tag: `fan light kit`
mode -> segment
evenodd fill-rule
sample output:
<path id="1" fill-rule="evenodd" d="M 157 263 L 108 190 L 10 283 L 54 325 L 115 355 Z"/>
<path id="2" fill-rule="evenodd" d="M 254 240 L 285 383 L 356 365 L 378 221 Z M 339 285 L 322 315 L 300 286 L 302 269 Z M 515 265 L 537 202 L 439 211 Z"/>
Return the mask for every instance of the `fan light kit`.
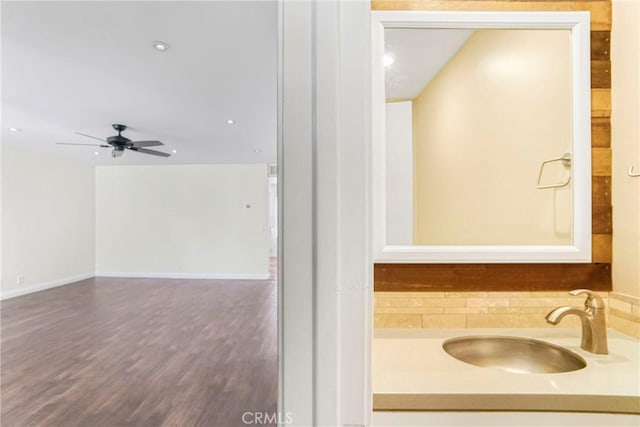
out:
<path id="1" fill-rule="evenodd" d="M 177 150 L 173 149 L 172 152 L 174 154 L 178 153 L 177 152 Z"/>
<path id="2" fill-rule="evenodd" d="M 164 42 L 160 41 L 156 41 L 153 43 L 153 47 L 157 50 L 163 52 L 168 50 L 168 44 Z"/>
<path id="3" fill-rule="evenodd" d="M 78 135 L 98 140 L 103 144 L 60 143 L 56 143 L 60 145 L 72 145 L 95 146 L 106 148 L 112 148 L 112 157 L 116 158 L 122 156 L 125 150 L 130 150 L 140 153 L 164 157 L 169 157 L 171 154 L 145 148 L 143 147 L 151 147 L 164 145 L 162 142 L 154 140 L 137 141 L 133 141 L 121 135 L 121 133 L 127 129 L 127 125 L 117 124 L 113 124 L 112 127 L 119 133 L 117 135 L 109 137 L 105 140 L 101 138 L 77 132 L 74 132 Z M 94 153 L 98 155 L 99 151 Z"/>

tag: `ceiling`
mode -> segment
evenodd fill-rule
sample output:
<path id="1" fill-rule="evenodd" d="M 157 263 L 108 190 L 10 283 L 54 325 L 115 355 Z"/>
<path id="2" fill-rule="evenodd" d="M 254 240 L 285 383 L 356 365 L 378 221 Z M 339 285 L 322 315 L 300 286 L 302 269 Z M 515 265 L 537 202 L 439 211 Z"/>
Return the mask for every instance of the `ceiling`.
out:
<path id="1" fill-rule="evenodd" d="M 419 95 L 422 90 L 463 46 L 474 30 L 470 29 L 440 29 L 408 28 L 406 29 L 385 29 L 384 35 L 385 41 L 385 53 L 392 56 L 395 61 L 386 70 L 386 98 L 398 100 L 412 99 Z"/>
<path id="2" fill-rule="evenodd" d="M 275 1 L 118 2 L 12 2 L 2 1 L 2 141 L 98 164 L 272 163 L 276 161 L 277 102 L 277 5 Z M 127 151 L 123 157 L 113 159 L 108 148 L 55 145 L 56 142 L 79 143 L 100 143 L 73 133 L 79 132 L 104 138 L 115 134 L 112 123 L 122 123 L 130 127 L 123 135 L 133 140 L 160 140 L 166 144 L 157 150 L 177 152 L 168 159 Z M 170 48 L 162 53 L 153 48 L 153 41 L 165 41 Z M 8 131 L 9 127 L 18 128 L 19 132 Z M 233 125 L 226 124 L 228 119 L 236 121 Z"/>

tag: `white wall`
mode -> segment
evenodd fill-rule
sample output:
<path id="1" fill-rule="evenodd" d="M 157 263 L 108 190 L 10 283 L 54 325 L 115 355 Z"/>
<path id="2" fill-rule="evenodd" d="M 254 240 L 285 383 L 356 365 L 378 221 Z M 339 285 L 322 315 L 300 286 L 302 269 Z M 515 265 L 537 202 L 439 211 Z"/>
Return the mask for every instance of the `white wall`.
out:
<path id="1" fill-rule="evenodd" d="M 7 298 L 93 276 L 95 260 L 94 211 L 94 166 L 3 144 L 2 171 L 2 297 Z M 23 277 L 23 283 L 17 284 L 18 275 Z"/>
<path id="2" fill-rule="evenodd" d="M 626 173 L 630 165 L 634 165 L 636 171 L 640 171 L 640 2 L 628 0 L 613 0 L 613 21 L 611 47 L 612 65 L 612 193 L 613 215 L 613 289 L 618 292 L 640 297 L 640 177 L 630 178 Z"/>
<path id="3" fill-rule="evenodd" d="M 385 118 L 386 134 L 385 141 L 387 148 L 385 159 L 386 163 L 386 193 L 387 243 L 394 245 L 413 245 L 413 224 L 414 220 L 413 191 L 413 147 L 412 124 L 412 101 L 401 102 L 387 103 Z"/>
<path id="4" fill-rule="evenodd" d="M 127 166 L 102 166 L 96 168 L 96 276 L 185 277 L 266 279 L 269 274 L 268 188 L 267 165 L 247 165 Z"/>
<path id="5" fill-rule="evenodd" d="M 500 244 L 567 245 L 572 241 L 572 185 L 562 188 L 540 190 L 535 188 L 541 161 L 559 157 L 571 149 L 571 43 L 569 30 L 498 30 L 476 30 L 464 46 L 413 101 L 414 148 L 416 221 L 415 225 L 415 244 Z M 543 183 L 548 184 L 564 181 L 566 172 L 559 162 L 546 166 Z"/>

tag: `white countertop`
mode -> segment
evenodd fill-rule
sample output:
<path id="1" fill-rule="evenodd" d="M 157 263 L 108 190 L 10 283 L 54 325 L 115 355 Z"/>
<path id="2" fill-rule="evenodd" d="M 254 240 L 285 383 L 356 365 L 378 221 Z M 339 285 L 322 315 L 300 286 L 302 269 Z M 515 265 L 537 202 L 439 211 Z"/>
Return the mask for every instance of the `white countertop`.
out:
<path id="1" fill-rule="evenodd" d="M 475 399 L 479 408 L 500 410 L 500 404 L 496 403 L 495 395 L 499 395 L 505 409 L 544 409 L 557 404 L 558 395 L 565 397 L 564 401 L 569 402 L 579 396 L 578 403 L 568 404 L 567 410 L 589 409 L 603 411 L 609 408 L 616 413 L 614 402 L 624 403 L 622 412 L 636 412 L 635 407 L 640 408 L 640 341 L 609 329 L 608 334 L 609 355 L 596 355 L 580 349 L 580 330 L 572 328 L 535 329 L 379 329 L 374 331 L 372 365 L 374 404 L 374 410 L 431 410 L 438 409 L 438 400 L 435 396 L 440 396 L 441 409 L 469 409 L 469 403 Z M 517 336 L 537 339 L 564 347 L 582 356 L 588 364 L 584 369 L 565 373 L 541 374 L 525 374 L 511 373 L 492 368 L 480 368 L 460 361 L 447 354 L 442 348 L 442 344 L 446 339 L 472 335 L 488 335 Z M 465 397 L 456 402 L 455 395 Z M 484 397 L 491 397 L 482 403 Z M 519 401 L 524 406 L 519 408 Z"/>

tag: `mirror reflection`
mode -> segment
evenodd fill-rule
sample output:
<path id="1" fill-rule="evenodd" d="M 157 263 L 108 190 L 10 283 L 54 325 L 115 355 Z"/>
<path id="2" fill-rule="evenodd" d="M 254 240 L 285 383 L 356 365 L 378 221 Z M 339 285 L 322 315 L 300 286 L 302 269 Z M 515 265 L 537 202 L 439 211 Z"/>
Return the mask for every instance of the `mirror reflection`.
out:
<path id="1" fill-rule="evenodd" d="M 568 245 L 572 243 L 572 166 L 571 31 L 566 29 L 470 29 L 384 28 L 385 53 L 386 145 L 386 242 L 390 245 Z"/>

